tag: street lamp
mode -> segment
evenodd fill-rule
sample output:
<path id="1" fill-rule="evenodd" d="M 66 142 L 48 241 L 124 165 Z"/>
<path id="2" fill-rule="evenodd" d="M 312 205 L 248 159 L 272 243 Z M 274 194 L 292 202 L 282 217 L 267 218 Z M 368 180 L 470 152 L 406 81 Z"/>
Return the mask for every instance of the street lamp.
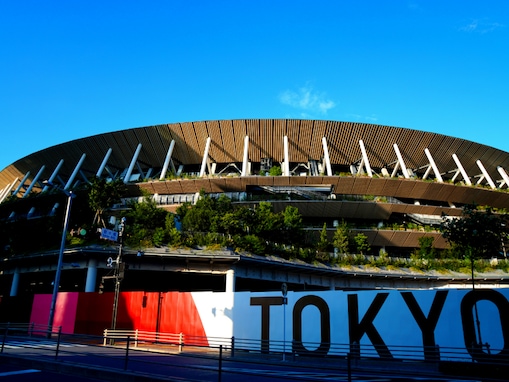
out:
<path id="1" fill-rule="evenodd" d="M 58 295 L 60 279 L 63 261 L 63 256 L 65 248 L 65 244 L 66 236 L 68 228 L 71 209 L 72 204 L 72 200 L 76 195 L 71 191 L 59 189 L 55 185 L 48 181 L 45 181 L 44 184 L 58 189 L 66 194 L 67 198 L 67 204 L 62 234 L 57 266 L 54 282 L 53 289 L 52 298 L 50 308 L 48 324 L 48 329 L 53 331 L 53 325 L 57 295 Z"/>

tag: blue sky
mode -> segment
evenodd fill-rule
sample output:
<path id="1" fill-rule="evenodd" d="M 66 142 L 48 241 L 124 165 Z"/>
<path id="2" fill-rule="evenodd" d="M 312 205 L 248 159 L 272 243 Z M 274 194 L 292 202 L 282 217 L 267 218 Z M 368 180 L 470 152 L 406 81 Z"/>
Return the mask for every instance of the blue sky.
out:
<path id="1" fill-rule="evenodd" d="M 475 141 L 509 151 L 508 127 L 509 86 L 509 0 L 462 1 L 458 0 L 308 0 L 154 1 L 34 0 L 0 0 L 0 169 L 33 152 L 70 140 L 121 129 L 174 122 L 245 118 L 299 118 L 365 122 L 431 131 Z"/>

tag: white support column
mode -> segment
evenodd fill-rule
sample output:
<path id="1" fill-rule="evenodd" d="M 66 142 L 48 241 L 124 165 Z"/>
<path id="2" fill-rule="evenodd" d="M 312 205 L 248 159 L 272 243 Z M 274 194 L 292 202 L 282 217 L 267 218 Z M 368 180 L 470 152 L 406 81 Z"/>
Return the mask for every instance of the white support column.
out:
<path id="1" fill-rule="evenodd" d="M 397 173 L 397 172 L 399 169 L 400 165 L 399 161 L 397 161 L 391 174 L 391 177 L 395 177 Z"/>
<path id="2" fill-rule="evenodd" d="M 428 148 L 424 148 L 426 149 L 424 151 L 430 163 L 431 167 L 433 170 L 436 178 L 439 183 L 443 183 L 443 179 L 433 158 Z M 426 178 L 424 177 L 423 177 L 424 179 Z"/>
<path id="3" fill-rule="evenodd" d="M 112 152 L 112 148 L 109 148 L 103 159 L 103 160 L 96 174 L 96 177 L 101 177 L 103 171 L 106 166 Z"/>
<path id="4" fill-rule="evenodd" d="M 206 144 L 203 157 L 202 160 L 201 168 L 200 170 L 199 177 L 203 177 L 205 174 L 206 167 L 208 160 L 208 156 L 211 142 L 211 138 L 209 136 L 206 141 Z"/>
<path id="5" fill-rule="evenodd" d="M 176 141 L 172 140 L 169 147 L 163 166 L 159 180 L 163 180 L 167 177 L 166 176 L 171 159 L 175 144 L 175 142 Z"/>
<path id="6" fill-rule="evenodd" d="M 48 180 L 49 185 L 50 184 L 53 184 L 53 182 L 58 173 L 62 166 L 65 160 L 61 159 L 50 177 Z M 42 192 L 43 192 L 47 191 L 50 186 L 46 185 L 43 189 Z"/>
<path id="7" fill-rule="evenodd" d="M 451 180 L 454 183 L 459 175 L 461 173 L 459 169 L 457 169 L 454 175 Z"/>
<path id="8" fill-rule="evenodd" d="M 10 184 L 9 184 L 3 188 L 4 189 L 0 191 L 0 203 L 2 203 L 5 197 L 9 194 L 10 188 Z M 16 179 L 16 183 L 18 180 L 19 179 Z"/>
<path id="9" fill-rule="evenodd" d="M 322 144 L 324 152 L 324 156 L 325 164 L 327 172 L 327 176 L 332 176 L 332 172 L 331 165 L 328 148 L 327 144 L 326 137 L 322 137 Z"/>
<path id="10" fill-rule="evenodd" d="M 249 143 L 249 136 L 246 135 L 244 139 L 243 161 L 242 167 L 241 176 L 246 176 L 250 174 L 249 169 L 248 155 Z"/>
<path id="11" fill-rule="evenodd" d="M 456 154 L 454 153 L 452 156 L 453 159 L 458 167 L 458 169 L 462 175 L 464 180 L 467 185 L 472 185 L 472 184 L 468 175 L 464 169 Z"/>
<path id="12" fill-rule="evenodd" d="M 141 151 L 142 145 L 143 144 L 139 143 L 131 161 L 130 165 L 124 178 L 124 184 L 126 184 L 128 183 L 131 176 L 134 168 L 136 164 L 138 156 Z"/>
<path id="13" fill-rule="evenodd" d="M 359 143 L 361 150 L 363 161 L 363 163 L 361 162 L 361 167 L 362 165 L 363 164 L 366 168 L 366 172 L 369 177 L 372 177 L 372 171 L 364 144 L 362 140 L 359 140 Z"/>
<path id="14" fill-rule="evenodd" d="M 288 137 L 286 136 L 285 135 L 283 139 L 284 155 L 284 163 L 283 176 L 290 176 L 289 154 L 288 143 Z"/>
<path id="15" fill-rule="evenodd" d="M 86 156 L 85 152 L 81 157 L 72 174 L 71 175 L 64 188 L 64 190 L 68 190 L 70 189 L 75 178 L 79 171 L 79 170 L 83 163 L 86 157 Z"/>
<path id="16" fill-rule="evenodd" d="M 410 176 L 407 169 L 402 156 L 400 152 L 399 148 L 396 143 L 393 145 L 399 163 L 401 167 L 401 169 L 405 178 L 410 178 Z"/>
<path id="17" fill-rule="evenodd" d="M 229 269 L 226 273 L 226 279 L 225 288 L 225 292 L 235 292 L 235 273 L 233 269 Z"/>
<path id="18" fill-rule="evenodd" d="M 496 186 L 492 179 L 486 170 L 484 166 L 480 160 L 477 160 L 476 163 L 480 169 L 488 183 L 492 189 L 496 189 Z"/>
<path id="19" fill-rule="evenodd" d="M 95 259 L 90 259 L 88 263 L 87 275 L 86 279 L 85 292 L 95 292 L 95 288 L 97 275 L 97 260 Z"/>
<path id="20" fill-rule="evenodd" d="M 13 297 L 17 296 L 19 287 L 20 273 L 19 269 L 17 267 L 14 271 L 10 292 L 10 296 Z"/>
<path id="21" fill-rule="evenodd" d="M 499 186 L 501 189 L 504 184 L 508 187 L 509 187 L 509 177 L 505 171 L 501 166 L 497 166 L 497 170 L 502 177 L 503 181 Z"/>
<path id="22" fill-rule="evenodd" d="M 16 178 L 13 183 L 8 186 L 5 188 L 1 198 L 0 199 L 0 203 L 9 196 L 10 190 L 12 190 L 12 189 L 17 182 L 18 182 L 19 178 Z"/>
<path id="23" fill-rule="evenodd" d="M 23 198 L 25 198 L 29 195 L 33 188 L 37 183 L 38 181 L 45 169 L 45 165 L 43 165 L 40 169 L 36 175 L 32 180 L 29 186 L 25 192 L 23 196 Z"/>
<path id="24" fill-rule="evenodd" d="M 18 186 L 12 194 L 13 195 L 17 195 L 18 193 L 24 185 L 26 181 L 30 175 L 30 171 L 28 171 L 23 178 Z"/>

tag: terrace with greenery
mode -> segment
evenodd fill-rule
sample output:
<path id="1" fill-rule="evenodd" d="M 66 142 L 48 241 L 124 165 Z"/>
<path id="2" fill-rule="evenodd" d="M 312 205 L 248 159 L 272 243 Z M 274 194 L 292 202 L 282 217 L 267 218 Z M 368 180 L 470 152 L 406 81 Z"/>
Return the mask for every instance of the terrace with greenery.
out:
<path id="1" fill-rule="evenodd" d="M 296 207 L 288 206 L 279 213 L 275 213 L 270 202 L 262 201 L 253 208 L 235 203 L 225 195 L 214 198 L 202 192 L 196 204 L 184 203 L 173 214 L 159 207 L 149 195 L 139 202 L 130 202 L 127 210 L 121 213 L 126 220 L 124 244 L 134 249 L 157 247 L 218 249 L 227 248 L 235 251 L 263 256 L 277 256 L 287 260 L 347 269 L 358 268 L 372 271 L 376 269 L 394 271 L 402 268 L 421 273 L 434 272 L 444 273 L 453 272 L 470 273 L 472 265 L 476 272 L 509 272 L 509 261 L 500 254 L 508 236 L 506 215 L 494 212 L 487 208 L 482 209 L 466 206 L 462 219 L 444 219 L 440 227 L 426 227 L 407 222 L 405 228 L 440 232 L 450 243 L 449 249 L 439 250 L 433 246 L 434 237 L 424 236 L 419 239 L 419 246 L 406 256 L 392 256 L 383 249 L 371 250 L 366 234 L 354 232 L 357 227 L 342 220 L 333 230 L 324 223 L 321 228 L 309 229 Z M 5 259 L 54 249 L 58 246 L 63 208 L 59 209 L 59 214 L 51 214 L 49 210 L 57 202 L 64 206 L 63 194 L 49 194 L 5 203 L 1 207 L 25 209 L 29 203 L 41 212 L 39 217 L 29 219 L 21 214 L 14 218 L 0 221 L 0 252 Z M 109 182 L 95 178 L 88 187 L 77 191 L 71 217 L 71 227 L 66 245 L 71 248 L 105 243 L 99 239 L 98 228 L 113 228 L 105 217 L 112 213 L 111 206 L 121 202 L 126 190 L 121 181 Z M 382 228 L 400 229 L 403 225 L 396 222 Z"/>

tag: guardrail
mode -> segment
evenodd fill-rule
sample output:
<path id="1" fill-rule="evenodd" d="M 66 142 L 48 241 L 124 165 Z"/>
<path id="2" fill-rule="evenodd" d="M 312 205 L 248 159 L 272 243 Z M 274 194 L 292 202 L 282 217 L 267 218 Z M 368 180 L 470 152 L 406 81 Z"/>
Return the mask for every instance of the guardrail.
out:
<path id="1" fill-rule="evenodd" d="M 90 345 L 97 349 L 120 352 L 123 370 L 127 370 L 127 366 L 139 362 L 130 352 L 134 350 L 154 351 L 171 356 L 178 352 L 180 356 L 191 357 L 205 357 L 217 365 L 220 374 L 225 362 L 267 363 L 285 361 L 298 361 L 291 364 L 304 370 L 317 370 L 323 368 L 337 372 L 343 370 L 350 380 L 353 373 L 362 373 L 368 370 L 381 370 L 380 372 L 402 373 L 417 369 L 425 375 L 432 373 L 450 375 L 458 374 L 472 376 L 497 370 L 507 374 L 509 370 L 506 351 L 502 349 L 479 348 L 475 350 L 491 357 L 474 362 L 469 350 L 462 348 L 399 346 L 388 345 L 382 348 L 369 344 L 353 344 L 280 341 L 263 341 L 258 339 L 209 337 L 195 336 L 184 333 L 166 333 L 137 330 L 119 330 L 105 329 L 102 336 L 70 334 L 63 333 L 60 327 L 51 328 L 36 324 L 0 323 L 0 336 L 3 335 L 0 353 L 11 352 L 12 346 L 5 346 L 14 343 L 23 343 L 23 336 L 28 349 L 39 343 L 47 354 L 52 354 L 55 360 L 60 359 L 60 353 L 69 353 L 69 343 Z"/>
<path id="2" fill-rule="evenodd" d="M 178 348 L 179 353 L 183 351 L 185 347 L 191 348 L 207 348 L 211 350 L 221 347 L 223 351 L 229 351 L 232 357 L 238 352 L 249 352 L 265 354 L 279 354 L 294 357 L 332 357 L 345 359 L 349 357 L 354 360 L 363 359 L 397 359 L 395 360 L 437 362 L 442 361 L 473 362 L 471 351 L 485 354 L 487 356 L 499 354 L 505 350 L 501 349 L 493 349 L 487 344 L 480 345 L 474 349 L 468 349 L 456 347 L 420 346 L 387 345 L 382 347 L 369 344 L 361 344 L 329 343 L 306 341 L 298 342 L 294 341 L 266 340 L 230 337 L 209 337 L 195 336 L 184 333 L 169 333 L 134 330 L 121 330 L 105 329 L 103 333 L 103 345 L 129 341 L 136 348 L 142 346 L 162 346 L 166 345 Z"/>

